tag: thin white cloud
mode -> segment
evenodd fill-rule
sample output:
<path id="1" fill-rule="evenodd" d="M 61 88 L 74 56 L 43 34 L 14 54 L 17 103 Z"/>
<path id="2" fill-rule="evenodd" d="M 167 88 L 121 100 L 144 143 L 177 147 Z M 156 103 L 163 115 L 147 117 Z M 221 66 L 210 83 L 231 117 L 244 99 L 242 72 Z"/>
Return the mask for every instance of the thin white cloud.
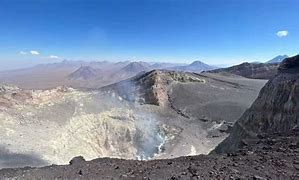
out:
<path id="1" fill-rule="evenodd" d="M 54 55 L 50 55 L 49 58 L 52 59 L 59 59 L 59 57 Z"/>
<path id="2" fill-rule="evenodd" d="M 31 51 L 19 51 L 19 54 L 24 55 L 28 55 L 37 56 L 40 58 L 50 60 L 59 60 L 64 59 L 56 55 L 42 56 L 38 56 L 40 55 L 41 55 L 38 51 L 34 50 L 29 50 Z"/>
<path id="3" fill-rule="evenodd" d="M 288 36 L 289 32 L 285 30 L 281 31 L 278 31 L 276 34 L 277 36 L 281 38 L 284 37 Z"/>
<path id="4" fill-rule="evenodd" d="M 20 50 L 19 54 L 24 55 L 29 54 L 27 52 L 21 51 Z"/>
<path id="5" fill-rule="evenodd" d="M 38 51 L 32 50 L 30 52 L 31 55 L 39 55 L 40 53 Z"/>

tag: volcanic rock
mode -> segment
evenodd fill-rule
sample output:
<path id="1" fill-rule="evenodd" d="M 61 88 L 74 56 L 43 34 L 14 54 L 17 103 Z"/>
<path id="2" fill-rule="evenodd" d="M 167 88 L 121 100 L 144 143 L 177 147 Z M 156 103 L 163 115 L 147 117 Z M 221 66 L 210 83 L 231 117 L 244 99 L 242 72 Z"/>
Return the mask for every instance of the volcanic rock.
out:
<path id="1" fill-rule="evenodd" d="M 299 86 L 299 54 L 297 56 L 285 59 L 281 64 L 279 68 L 279 73 L 276 77 L 269 81 L 261 91 L 257 99 L 235 124 L 229 137 L 226 139 L 216 147 L 215 152 L 220 153 L 234 151 L 240 146 L 242 139 L 249 138 L 257 138 L 259 134 L 280 133 L 287 133 L 299 126 Z"/>
<path id="2" fill-rule="evenodd" d="M 83 156 L 76 156 L 78 157 L 74 157 L 69 163 L 70 165 L 75 164 L 79 164 L 85 162 L 85 160 Z"/>
<path id="3" fill-rule="evenodd" d="M 290 58 L 287 59 L 283 61 L 280 65 L 278 71 L 279 69 L 279 73 L 291 73 L 298 74 L 299 72 L 299 57 L 297 54 L 297 56 Z"/>

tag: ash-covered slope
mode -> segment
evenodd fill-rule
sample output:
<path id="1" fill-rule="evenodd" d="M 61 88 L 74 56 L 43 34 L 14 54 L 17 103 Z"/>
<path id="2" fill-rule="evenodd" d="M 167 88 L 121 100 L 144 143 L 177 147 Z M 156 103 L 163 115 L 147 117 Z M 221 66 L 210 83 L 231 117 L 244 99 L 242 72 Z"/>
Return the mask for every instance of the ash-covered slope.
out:
<path id="1" fill-rule="evenodd" d="M 160 148 L 165 142 L 166 134 L 175 135 L 168 125 L 163 123 L 161 119 L 152 112 L 144 110 L 127 102 L 122 101 L 121 98 L 105 95 L 98 91 L 79 91 L 71 88 L 63 87 L 45 91 L 41 90 L 24 90 L 16 87 L 8 86 L 2 86 L 0 89 L 0 136 L 2 137 L 0 141 L 0 168 L 7 167 L 17 167 L 29 165 L 63 164 L 68 162 L 71 158 L 78 155 L 82 155 L 87 159 L 93 159 L 99 157 L 115 157 L 129 159 L 146 159 L 153 158 L 156 154 L 160 153 Z M 8 158 L 14 154 L 18 155 L 19 159 Z M 28 157 L 32 157 L 35 161 L 30 160 Z M 42 164 L 37 164 L 37 159 Z"/>
<path id="2" fill-rule="evenodd" d="M 220 153 L 232 151 L 236 150 L 243 143 L 242 140 L 246 138 L 255 138 L 259 135 L 263 134 L 278 133 L 287 133 L 299 127 L 299 78 L 299 54 L 297 56 L 285 59 L 280 65 L 278 75 L 268 82 L 261 91 L 258 97 L 251 107 L 249 108 L 235 124 L 229 137 L 222 142 L 215 150 L 215 152 Z"/>
<path id="3" fill-rule="evenodd" d="M 223 137 L 228 131 L 229 127 L 234 123 L 251 104 L 256 98 L 259 91 L 266 81 L 262 80 L 257 80 L 240 77 L 234 77 L 220 76 L 208 73 L 202 74 L 162 70 L 154 70 L 132 78 L 103 88 L 100 90 L 111 93 L 115 93 L 124 99 L 128 101 L 159 106 L 159 108 L 165 109 L 169 108 L 179 115 L 195 123 L 201 124 L 205 130 L 208 130 L 208 136 L 213 137 Z"/>
<path id="4" fill-rule="evenodd" d="M 237 75 L 242 76 L 247 78 L 258 79 L 270 79 L 274 77 L 277 73 L 277 71 L 279 64 L 277 63 L 270 64 L 258 63 L 246 63 L 248 62 L 238 65 L 226 68 L 222 68 L 210 71 L 207 72 L 214 73 L 228 73 Z"/>

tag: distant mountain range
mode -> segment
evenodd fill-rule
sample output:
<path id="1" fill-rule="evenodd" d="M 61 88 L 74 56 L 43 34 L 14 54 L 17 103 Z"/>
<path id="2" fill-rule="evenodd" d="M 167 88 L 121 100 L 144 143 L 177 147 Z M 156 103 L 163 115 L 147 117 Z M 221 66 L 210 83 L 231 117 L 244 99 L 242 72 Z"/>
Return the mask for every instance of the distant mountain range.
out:
<path id="1" fill-rule="evenodd" d="M 176 63 L 149 63 L 141 61 L 137 62 L 124 61 L 115 63 L 109 62 L 103 61 L 105 62 L 94 62 L 74 61 L 64 61 L 60 63 L 41 65 L 43 67 L 64 66 L 75 67 L 86 66 L 90 66 L 96 69 L 96 68 L 105 69 L 114 67 L 123 68 L 121 71 L 134 72 L 148 71 L 151 70 L 156 69 L 173 70 L 189 72 L 200 72 L 210 70 L 218 68 L 217 67 L 209 65 L 200 61 L 195 61 L 190 64 Z"/>
<path id="2" fill-rule="evenodd" d="M 68 85 L 76 88 L 79 87 L 86 87 L 90 88 L 99 87 L 120 81 L 134 76 L 140 73 L 156 69 L 164 70 L 200 73 L 204 71 L 208 71 L 212 73 L 219 73 L 224 72 L 243 76 L 249 78 L 268 79 L 274 76 L 277 72 L 278 64 L 274 62 L 281 62 L 287 55 L 280 55 L 265 63 L 245 63 L 227 68 L 216 69 L 218 67 L 209 65 L 201 61 L 195 61 L 190 64 L 168 63 L 149 63 L 140 61 L 136 62 L 124 61 L 117 62 L 99 61 L 75 61 L 65 60 L 59 63 L 43 64 L 29 68 L 0 72 L 0 82 L 17 85 L 22 88 L 41 89 L 53 88 L 62 85 Z"/>
<path id="3" fill-rule="evenodd" d="M 59 63 L 41 64 L 27 69 L 42 68 L 76 68 L 87 67 L 89 66 L 95 69 L 119 69 L 124 68 L 125 71 L 130 71 L 135 72 L 146 71 L 155 69 L 174 70 L 190 72 L 199 72 L 215 69 L 218 67 L 209 65 L 200 61 L 195 61 L 190 64 L 180 63 L 168 63 L 164 62 L 158 63 L 160 62 L 154 63 L 149 63 L 141 61 L 135 62 L 126 61 L 122 61 L 114 63 L 115 62 L 101 61 L 77 61 L 65 60 Z"/>
<path id="4" fill-rule="evenodd" d="M 185 63 L 170 63 L 160 62 L 156 62 L 158 63 L 153 63 L 151 66 L 152 69 L 160 70 L 163 69 L 169 69 L 175 67 L 188 65 Z"/>
<path id="5" fill-rule="evenodd" d="M 271 79 L 277 74 L 279 65 L 280 62 L 289 57 L 286 55 L 279 55 L 272 59 L 266 62 L 267 63 L 253 62 L 249 63 L 247 62 L 237 65 L 226 68 L 222 68 L 213 70 L 207 72 L 214 73 L 228 73 L 237 75 L 242 76 L 247 78 L 260 79 Z"/>
<path id="6" fill-rule="evenodd" d="M 216 67 L 206 64 L 200 61 L 195 61 L 190 64 L 168 63 L 149 63 L 140 61 L 138 62 L 132 62 L 126 61 L 114 63 L 110 62 L 94 62 L 72 61 L 64 61 L 60 63 L 36 66 L 38 67 L 49 68 L 70 67 L 79 68 L 69 75 L 69 79 L 85 80 L 93 78 L 97 76 L 103 76 L 103 73 L 107 73 L 111 74 L 114 78 L 118 77 L 119 78 L 127 78 L 135 75 L 141 72 L 145 72 L 156 69 L 173 70 L 177 71 L 190 72 L 197 72 L 199 73 L 203 71 L 215 69 Z"/>
<path id="7" fill-rule="evenodd" d="M 200 72 L 210 70 L 216 69 L 216 67 L 212 66 L 211 66 L 200 61 L 195 61 L 191 63 L 191 64 L 183 66 L 179 66 L 170 68 L 168 69 L 174 70 L 188 72 Z"/>

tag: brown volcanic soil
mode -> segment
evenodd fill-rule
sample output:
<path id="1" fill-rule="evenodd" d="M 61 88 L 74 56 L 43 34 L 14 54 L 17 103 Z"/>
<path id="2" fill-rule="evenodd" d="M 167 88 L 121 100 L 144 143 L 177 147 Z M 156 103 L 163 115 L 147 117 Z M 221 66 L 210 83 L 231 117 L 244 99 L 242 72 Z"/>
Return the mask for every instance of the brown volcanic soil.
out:
<path id="1" fill-rule="evenodd" d="M 266 136 L 260 136 L 259 139 L 252 140 L 248 139 L 243 141 L 243 147 L 235 153 L 231 153 L 218 155 L 179 157 L 181 158 L 172 159 L 145 161 L 127 160 L 104 158 L 97 159 L 90 161 L 85 161 L 81 157 L 77 157 L 72 160 L 69 165 L 61 165 L 63 166 L 54 165 L 41 168 L 32 168 L 28 167 L 17 169 L 4 169 L 0 170 L 1 179 L 11 178 L 20 179 L 260 179 L 299 179 L 299 132 L 298 129 L 289 134 L 273 134 Z"/>

